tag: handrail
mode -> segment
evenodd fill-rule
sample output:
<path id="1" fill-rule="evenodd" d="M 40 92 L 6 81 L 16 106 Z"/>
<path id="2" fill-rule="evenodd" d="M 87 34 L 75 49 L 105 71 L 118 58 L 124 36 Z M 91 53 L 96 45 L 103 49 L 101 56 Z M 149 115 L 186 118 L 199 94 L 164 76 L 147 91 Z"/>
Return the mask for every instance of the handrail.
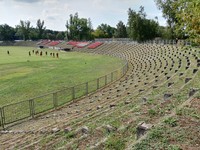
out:
<path id="1" fill-rule="evenodd" d="M 110 73 L 93 80 L 87 81 L 87 82 L 72 86 L 73 87 L 64 87 L 64 89 L 54 91 L 35 97 L 22 101 L 6 105 L 0 107 L 0 127 L 5 128 L 5 126 L 15 122 L 17 122 L 26 118 L 33 118 L 38 114 L 48 111 L 48 110 L 57 108 L 58 106 L 62 106 L 67 103 L 73 100 L 84 96 L 96 91 L 97 90 L 107 85 L 108 84 L 113 82 L 124 76 L 128 69 L 128 63 L 129 62 L 125 61 L 123 66 L 115 70 Z M 62 95 L 63 93 L 68 95 Z"/>

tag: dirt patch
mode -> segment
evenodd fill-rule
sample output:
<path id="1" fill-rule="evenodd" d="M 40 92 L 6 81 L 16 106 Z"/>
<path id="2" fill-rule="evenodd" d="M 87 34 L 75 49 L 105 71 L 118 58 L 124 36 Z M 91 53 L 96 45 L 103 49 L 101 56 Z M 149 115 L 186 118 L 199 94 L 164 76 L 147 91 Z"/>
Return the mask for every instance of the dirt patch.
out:
<path id="1" fill-rule="evenodd" d="M 197 109 L 197 110 L 200 114 L 200 99 L 195 98 L 195 99 L 192 100 L 190 104 L 190 107 L 196 109 Z"/>
<path id="2" fill-rule="evenodd" d="M 183 115 L 176 115 L 178 122 L 177 121 L 178 126 L 176 128 L 172 129 L 171 135 L 171 136 L 170 140 L 169 138 L 170 144 L 176 145 L 179 145 L 180 148 L 184 150 L 186 149 L 189 150 L 195 150 L 199 149 L 200 145 L 200 122 L 198 118 L 198 117 L 194 116 L 195 113 L 198 116 L 200 115 L 200 99 L 194 99 L 192 100 L 191 100 L 190 104 L 182 108 L 182 110 L 186 110 L 187 113 Z M 172 134 L 173 132 L 174 134 L 173 136 Z M 176 138 L 171 138 L 174 137 Z"/>

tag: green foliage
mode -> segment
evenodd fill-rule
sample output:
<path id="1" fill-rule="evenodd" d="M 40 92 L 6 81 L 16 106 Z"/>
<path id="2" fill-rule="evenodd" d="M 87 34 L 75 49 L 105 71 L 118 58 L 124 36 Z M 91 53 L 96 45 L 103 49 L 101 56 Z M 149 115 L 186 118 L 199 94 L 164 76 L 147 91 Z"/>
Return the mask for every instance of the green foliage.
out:
<path id="1" fill-rule="evenodd" d="M 96 30 L 92 32 L 92 35 L 96 38 L 105 38 L 106 37 L 105 33 L 101 30 L 100 29 L 96 29 Z"/>
<path id="2" fill-rule="evenodd" d="M 200 119 L 200 114 L 194 113 L 192 113 L 191 116 L 197 119 Z"/>
<path id="3" fill-rule="evenodd" d="M 119 128 L 121 124 L 119 120 L 113 120 L 115 121 L 111 122 L 111 125 L 114 127 Z"/>
<path id="4" fill-rule="evenodd" d="M 153 140 L 162 138 L 163 137 L 163 133 L 164 129 L 160 127 L 158 127 L 156 128 L 151 130 L 149 134 L 149 139 L 153 139 Z"/>
<path id="5" fill-rule="evenodd" d="M 117 136 L 114 135 L 110 137 L 109 138 L 106 142 L 105 147 L 106 150 L 124 150 L 125 148 L 125 140 L 124 140 Z"/>
<path id="6" fill-rule="evenodd" d="M 51 33 L 47 33 L 46 35 L 47 39 L 51 40 L 55 40 L 56 39 L 56 35 Z"/>
<path id="7" fill-rule="evenodd" d="M 71 146 L 71 149 L 73 150 L 77 150 L 78 148 L 78 144 L 77 143 L 73 143 Z"/>
<path id="8" fill-rule="evenodd" d="M 91 39 L 91 35 L 92 27 L 91 21 L 90 19 L 80 18 L 79 19 L 78 13 L 75 13 L 75 15 L 72 15 L 71 13 L 69 21 L 68 20 L 66 24 L 67 32 L 68 39 L 75 40 L 89 40 Z"/>
<path id="9" fill-rule="evenodd" d="M 169 145 L 168 148 L 168 150 L 182 150 L 179 146 L 175 145 Z"/>
<path id="10" fill-rule="evenodd" d="M 159 32 L 158 30 L 159 34 L 158 32 L 159 36 L 163 39 L 171 39 L 172 37 L 172 33 L 170 27 L 167 26 L 167 27 L 160 26 L 159 28 Z"/>
<path id="11" fill-rule="evenodd" d="M 96 30 L 91 34 L 93 34 L 95 38 L 112 38 L 113 37 L 116 30 L 116 29 L 110 26 L 111 25 L 104 24 L 102 24 L 98 26 Z"/>
<path id="12" fill-rule="evenodd" d="M 44 31 L 46 28 L 45 26 L 44 28 L 44 20 L 42 21 L 39 19 L 38 18 L 36 25 L 36 27 L 38 35 L 38 39 L 42 39 Z"/>
<path id="13" fill-rule="evenodd" d="M 150 145 L 148 144 L 150 144 L 146 139 L 144 140 L 141 142 L 140 142 L 135 145 L 134 144 L 133 150 L 145 150 L 149 149 Z"/>
<path id="14" fill-rule="evenodd" d="M 21 35 L 24 41 L 25 40 L 30 39 L 30 27 L 31 29 L 30 23 L 31 25 L 30 21 L 24 21 L 20 20 L 20 23 L 17 27 L 17 33 L 20 37 Z"/>
<path id="15" fill-rule="evenodd" d="M 173 38 L 177 37 L 182 38 L 187 38 L 189 35 L 189 38 L 193 40 L 196 43 L 200 43 L 200 30 L 199 26 L 200 22 L 199 17 L 200 19 L 200 1 L 198 0 L 189 0 L 191 1 L 185 0 L 155 0 L 156 3 L 159 9 L 161 9 L 163 13 L 163 15 L 167 20 L 169 26 L 171 30 L 171 37 Z"/>
<path id="16" fill-rule="evenodd" d="M 63 40 L 65 38 L 65 34 L 64 36 L 63 32 L 59 32 L 58 34 L 57 32 L 56 39 L 57 40 Z"/>
<path id="17" fill-rule="evenodd" d="M 184 116 L 184 109 L 176 109 L 176 115 L 182 116 L 183 114 Z"/>
<path id="18" fill-rule="evenodd" d="M 133 39 L 134 40 L 141 41 L 150 40 L 158 36 L 158 23 L 156 21 L 148 19 L 146 19 L 146 15 L 144 11 L 144 7 L 141 6 L 139 11 L 137 12 L 129 8 L 128 13 L 128 31 L 129 37 Z"/>
<path id="19" fill-rule="evenodd" d="M 15 31 L 14 28 L 13 28 L 6 24 L 2 25 L 0 25 L 0 40 L 5 41 L 10 41 L 14 40 L 15 36 L 14 38 L 15 35 Z"/>
<path id="20" fill-rule="evenodd" d="M 153 99 L 148 99 L 147 103 L 149 104 L 153 104 L 155 100 Z"/>
<path id="21" fill-rule="evenodd" d="M 177 120 L 175 118 L 171 117 L 170 117 L 166 119 L 165 118 L 164 123 L 165 123 L 171 126 L 172 127 L 178 126 L 177 125 Z"/>
<path id="22" fill-rule="evenodd" d="M 38 38 L 37 29 L 36 28 L 32 28 L 31 27 L 29 36 L 31 40 L 37 40 Z"/>
<path id="23" fill-rule="evenodd" d="M 157 114 L 155 110 L 154 109 L 150 109 L 148 112 L 149 115 L 151 116 L 155 116 Z"/>
<path id="24" fill-rule="evenodd" d="M 54 31 L 52 30 L 46 29 L 43 34 L 43 36 L 45 39 L 56 40 L 63 40 L 65 37 L 65 32 Z"/>
<path id="25" fill-rule="evenodd" d="M 68 139 L 74 138 L 75 136 L 75 132 L 71 131 L 71 132 L 65 134 L 65 138 Z"/>
<path id="26" fill-rule="evenodd" d="M 116 25 L 117 27 L 115 31 L 115 37 L 118 38 L 127 38 L 127 34 L 126 27 L 123 23 L 122 21 L 118 21 L 120 22 Z"/>
<path id="27" fill-rule="evenodd" d="M 178 20 L 177 30 L 183 30 L 185 34 L 187 34 L 190 38 L 191 39 L 196 43 L 200 43 L 200 9 L 200 1 L 198 0 L 189 0 L 191 1 L 185 0 L 179 0 L 181 1 L 177 1 L 176 4 L 180 11 L 177 11 L 176 13 L 176 17 Z"/>
<path id="28" fill-rule="evenodd" d="M 65 32 L 60 32 L 47 29 L 44 26 L 44 21 L 40 21 L 40 19 L 37 21 L 36 28 L 30 26 L 30 21 L 20 21 L 20 24 L 13 28 L 6 24 L 2 25 L 0 25 L 0 40 L 4 41 L 21 40 L 35 40 L 42 39 L 59 40 L 63 40 L 65 37 Z"/>
<path id="29" fill-rule="evenodd" d="M 168 26 L 169 24 L 171 38 L 175 38 L 176 37 L 175 32 L 175 24 L 177 23 L 176 14 L 177 6 L 176 8 L 175 1 L 177 0 L 155 0 L 156 3 L 159 9 L 162 10 L 163 16 L 163 17 L 167 19 Z"/>

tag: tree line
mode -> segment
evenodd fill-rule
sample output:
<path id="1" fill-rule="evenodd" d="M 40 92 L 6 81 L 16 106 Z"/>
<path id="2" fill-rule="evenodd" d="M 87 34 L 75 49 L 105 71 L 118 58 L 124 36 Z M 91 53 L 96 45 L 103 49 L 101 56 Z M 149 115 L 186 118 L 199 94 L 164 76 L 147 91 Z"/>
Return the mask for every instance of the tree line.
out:
<path id="1" fill-rule="evenodd" d="M 167 19 L 169 34 L 170 37 L 173 38 L 177 38 L 184 39 L 188 38 L 196 43 L 200 43 L 200 1 L 198 0 L 155 0 L 156 3 L 159 9 L 162 10 L 163 16 L 163 17 Z"/>
<path id="2" fill-rule="evenodd" d="M 37 40 L 42 39 L 59 40 L 63 40 L 65 37 L 65 32 L 55 31 L 47 29 L 46 28 L 44 25 L 44 21 L 42 21 L 39 19 L 38 19 L 36 24 L 36 28 L 32 27 L 30 21 L 26 21 L 20 20 L 19 26 L 18 24 L 15 28 L 14 28 L 6 24 L 0 25 L 0 41 L 5 41 L 22 40 Z"/>
<path id="3" fill-rule="evenodd" d="M 69 16 L 69 20 L 66 21 L 66 31 L 60 32 L 47 29 L 44 25 L 44 21 L 38 19 L 36 24 L 36 28 L 32 27 L 30 21 L 24 21 L 20 20 L 20 23 L 14 28 L 6 24 L 0 26 L 0 40 L 36 40 L 40 39 L 61 40 L 92 40 L 95 38 L 130 38 L 137 41 L 143 41 L 155 39 L 157 37 L 164 39 L 173 39 L 177 38 L 184 39 L 189 38 L 196 42 L 200 42 L 200 30 L 199 26 L 200 22 L 199 18 L 200 16 L 200 0 L 178 0 L 155 0 L 158 7 L 163 13 L 163 17 L 165 17 L 167 21 L 167 26 L 165 27 L 159 25 L 157 16 L 155 19 L 148 19 L 143 6 L 139 7 L 139 11 L 132 10 L 130 7 L 128 10 L 128 19 L 126 25 L 120 20 L 115 27 L 103 23 L 98 26 L 95 30 L 93 29 L 91 19 L 81 18 L 79 17 L 78 13 L 72 14 Z"/>

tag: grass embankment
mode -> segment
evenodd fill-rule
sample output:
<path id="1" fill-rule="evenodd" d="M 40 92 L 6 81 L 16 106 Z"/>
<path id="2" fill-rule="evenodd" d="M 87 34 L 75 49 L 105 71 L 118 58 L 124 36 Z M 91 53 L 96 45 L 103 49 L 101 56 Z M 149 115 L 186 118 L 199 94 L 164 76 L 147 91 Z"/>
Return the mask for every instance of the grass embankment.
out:
<path id="1" fill-rule="evenodd" d="M 32 53 L 33 49 L 37 50 L 37 49 L 29 47 L 0 47 L 0 106 L 24 100 L 44 94 L 52 91 L 61 89 L 64 87 L 69 87 L 95 79 L 99 77 L 107 74 L 123 66 L 123 62 L 117 58 L 113 58 L 106 56 L 97 55 L 71 52 L 63 52 L 54 50 L 46 49 L 38 50 L 43 51 L 43 56 L 36 55 Z M 59 58 L 54 58 L 49 54 L 53 52 L 59 52 Z M 7 54 L 7 50 L 9 50 L 10 54 Z M 48 55 L 44 54 L 47 50 Z M 29 56 L 29 51 L 31 52 L 31 56 Z"/>

